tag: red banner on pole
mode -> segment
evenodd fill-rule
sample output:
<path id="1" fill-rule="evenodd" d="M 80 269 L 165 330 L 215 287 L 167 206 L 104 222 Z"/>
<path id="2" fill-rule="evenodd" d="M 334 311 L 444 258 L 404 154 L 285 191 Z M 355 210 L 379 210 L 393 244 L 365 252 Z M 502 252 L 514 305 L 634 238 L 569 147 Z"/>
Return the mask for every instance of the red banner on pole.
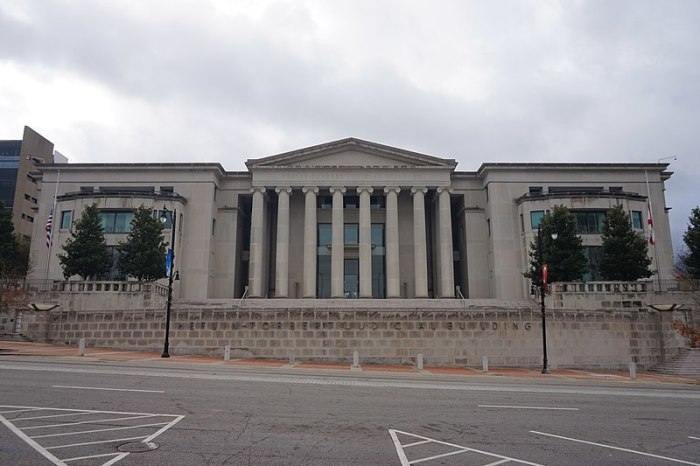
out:
<path id="1" fill-rule="evenodd" d="M 548 265 L 543 263 L 542 268 L 542 275 L 543 289 L 545 293 L 546 294 L 548 290 Z"/>

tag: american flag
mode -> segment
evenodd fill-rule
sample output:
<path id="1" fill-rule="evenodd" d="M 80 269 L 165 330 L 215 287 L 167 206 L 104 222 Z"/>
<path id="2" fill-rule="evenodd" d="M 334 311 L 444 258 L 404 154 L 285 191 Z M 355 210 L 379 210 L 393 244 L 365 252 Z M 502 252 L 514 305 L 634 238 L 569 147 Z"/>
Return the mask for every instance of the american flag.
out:
<path id="1" fill-rule="evenodd" d="M 53 213 L 53 208 L 52 208 L 47 219 L 46 226 L 45 224 L 46 238 L 46 242 L 47 248 L 51 248 L 52 244 L 52 235 Z"/>
<path id="2" fill-rule="evenodd" d="M 650 231 L 649 242 L 653 246 L 655 241 L 654 237 L 653 222 L 651 207 L 650 202 L 648 199 L 647 201 L 648 217 L 648 221 L 647 221 L 649 228 Z"/>

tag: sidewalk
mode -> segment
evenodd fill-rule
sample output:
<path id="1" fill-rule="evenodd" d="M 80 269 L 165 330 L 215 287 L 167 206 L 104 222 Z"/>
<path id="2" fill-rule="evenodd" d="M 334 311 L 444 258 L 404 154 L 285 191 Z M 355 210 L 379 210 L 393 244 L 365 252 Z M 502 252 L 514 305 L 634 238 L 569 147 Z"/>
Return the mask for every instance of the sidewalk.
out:
<path id="1" fill-rule="evenodd" d="M 29 356 L 73 358 L 81 360 L 92 360 L 110 362 L 132 362 L 147 361 L 160 364 L 186 363 L 204 365 L 277 369 L 298 369 L 373 373 L 404 374 L 448 376 L 471 378 L 499 376 L 503 377 L 520 378 L 601 381 L 627 383 L 644 382 L 700 385 L 700 378 L 660 374 L 638 371 L 636 380 L 631 380 L 628 372 L 620 371 L 555 369 L 548 375 L 542 375 L 539 369 L 508 368 L 490 368 L 487 373 L 475 368 L 455 367 L 441 367 L 425 366 L 424 370 L 418 370 L 415 366 L 397 365 L 362 364 L 359 368 L 352 369 L 348 364 L 304 361 L 291 364 L 286 360 L 262 359 L 232 359 L 225 362 L 222 357 L 195 355 L 177 355 L 171 352 L 171 358 L 161 358 L 159 353 L 107 348 L 86 348 L 84 357 L 78 354 L 78 348 L 51 344 L 14 341 L 0 341 L 0 356 Z"/>

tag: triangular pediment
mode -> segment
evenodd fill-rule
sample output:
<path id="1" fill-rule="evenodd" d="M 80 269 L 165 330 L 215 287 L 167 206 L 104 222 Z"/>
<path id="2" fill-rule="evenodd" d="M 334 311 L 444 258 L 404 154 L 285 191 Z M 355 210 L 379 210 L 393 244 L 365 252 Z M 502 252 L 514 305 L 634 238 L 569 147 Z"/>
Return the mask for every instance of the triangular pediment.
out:
<path id="1" fill-rule="evenodd" d="M 345 139 L 258 159 L 250 159 L 245 163 L 250 171 L 260 168 L 334 168 L 338 167 L 397 168 L 435 168 L 454 169 L 456 165 L 455 159 L 444 159 L 383 145 L 354 138 Z"/>

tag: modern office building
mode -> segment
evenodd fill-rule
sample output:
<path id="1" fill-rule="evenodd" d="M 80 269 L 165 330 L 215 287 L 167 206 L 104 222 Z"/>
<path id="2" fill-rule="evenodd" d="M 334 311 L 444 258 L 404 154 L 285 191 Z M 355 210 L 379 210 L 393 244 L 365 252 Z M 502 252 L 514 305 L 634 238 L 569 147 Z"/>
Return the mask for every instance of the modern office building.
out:
<path id="1" fill-rule="evenodd" d="M 39 192 L 37 164 L 65 163 L 67 159 L 54 151 L 54 144 L 29 127 L 25 126 L 22 140 L 0 140 L 0 199 L 4 204 L 6 208 L 12 209 L 12 215 L 15 233 L 26 240 L 30 239 L 38 218 L 38 204 Z"/>
<path id="2" fill-rule="evenodd" d="M 125 238 L 135 208 L 145 204 L 157 215 L 165 209 L 177 213 L 175 267 L 180 272 L 175 295 L 188 299 L 225 298 L 265 298 L 464 298 L 521 299 L 529 295 L 530 283 L 522 276 L 528 267 L 528 247 L 537 234 L 539 219 L 554 205 L 565 205 L 576 215 L 580 234 L 592 265 L 588 279 L 596 279 L 595 261 L 601 244 L 600 229 L 606 210 L 620 203 L 629 213 L 634 227 L 645 235 L 650 203 L 656 244 L 649 249 L 661 279 L 672 279 L 673 262 L 669 224 L 663 184 L 670 176 L 666 164 L 614 163 L 484 163 L 475 171 L 458 171 L 456 161 L 350 138 L 246 162 L 247 171 L 227 172 L 217 163 L 72 164 L 42 166 L 38 212 L 34 211 L 34 235 L 43 239 L 32 241 L 33 277 L 62 279 L 62 272 L 56 256 L 70 235 L 71 227 L 87 205 L 96 204 L 101 211 L 107 242 L 112 247 Z M 48 248 L 42 234 L 56 191 L 58 195 L 52 247 Z M 171 221 L 166 222 L 165 238 L 170 239 Z M 116 267 L 111 276 L 120 276 Z"/>

